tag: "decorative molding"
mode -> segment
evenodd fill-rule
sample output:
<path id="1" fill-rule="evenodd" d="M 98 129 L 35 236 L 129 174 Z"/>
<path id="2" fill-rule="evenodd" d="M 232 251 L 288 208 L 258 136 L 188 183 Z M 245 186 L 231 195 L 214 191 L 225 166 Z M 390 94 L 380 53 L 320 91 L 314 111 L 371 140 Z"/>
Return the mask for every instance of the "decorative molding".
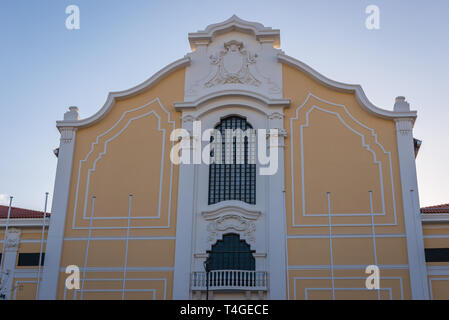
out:
<path id="1" fill-rule="evenodd" d="M 409 118 L 400 118 L 402 119 L 397 119 L 395 120 L 397 132 L 401 134 L 402 135 L 407 135 L 412 133 L 413 127 L 413 119 Z"/>
<path id="2" fill-rule="evenodd" d="M 361 106 L 367 111 L 379 117 L 389 119 L 404 118 L 410 118 L 414 121 L 417 116 L 417 111 L 403 111 L 403 109 L 398 109 L 394 111 L 385 110 L 376 106 L 369 101 L 360 85 L 342 83 L 329 79 L 301 61 L 279 52 L 278 57 L 278 61 L 294 68 L 302 71 L 313 77 L 313 78 L 327 87 L 339 91 L 355 93 L 357 99 Z"/>
<path id="3" fill-rule="evenodd" d="M 73 139 L 76 131 L 76 128 L 72 127 L 63 127 L 59 128 L 61 136 L 60 139 L 61 143 L 68 144 L 66 143 L 70 143 Z"/>
<path id="4" fill-rule="evenodd" d="M 274 128 L 277 129 L 277 133 L 273 134 L 275 136 L 278 138 L 286 138 L 287 136 L 287 131 L 285 129 L 281 128 Z M 270 136 L 271 135 L 269 129 L 266 134 L 266 137 L 269 138 Z"/>
<path id="5" fill-rule="evenodd" d="M 235 40 L 232 40 L 224 43 L 224 50 L 220 51 L 218 54 L 210 56 L 211 64 L 217 67 L 212 78 L 203 85 L 208 88 L 218 85 L 233 83 L 246 84 L 257 87 L 261 85 L 261 81 L 254 76 L 249 69 L 249 65 L 256 63 L 257 54 L 253 54 L 243 49 L 243 43 Z"/>
<path id="6" fill-rule="evenodd" d="M 13 229 L 15 228 L 8 230 L 7 237 L 6 235 L 5 251 L 17 251 L 20 241 L 20 237 L 21 231 L 18 229 Z"/>
<path id="7" fill-rule="evenodd" d="M 185 123 L 192 122 L 196 120 L 196 118 L 191 115 L 184 115 L 183 117 L 182 115 L 182 119 L 181 117 L 183 123 Z"/>
<path id="8" fill-rule="evenodd" d="M 276 47 L 280 47 L 280 31 L 277 29 L 273 29 L 269 27 L 266 27 L 259 23 L 247 21 L 240 18 L 234 15 L 225 21 L 207 26 L 205 30 L 202 30 L 195 33 L 189 33 L 189 41 L 192 50 L 196 50 L 197 46 L 206 45 L 210 43 L 215 35 L 234 30 L 254 34 L 258 41 L 272 43 Z"/>
<path id="9" fill-rule="evenodd" d="M 395 98 L 394 111 L 397 112 L 410 112 L 410 105 L 406 100 L 404 96 L 399 96 Z"/>
<path id="10" fill-rule="evenodd" d="M 254 233 L 256 229 L 256 225 L 243 217 L 239 215 L 235 214 L 226 214 L 213 221 L 209 223 L 207 229 L 209 232 L 208 240 L 210 243 L 214 243 L 218 240 L 221 239 L 222 235 L 230 231 L 234 231 L 244 236 L 249 242 L 254 243 L 255 239 Z"/>
<path id="11" fill-rule="evenodd" d="M 244 239 L 253 244 L 257 241 L 255 237 L 256 225 L 254 222 L 261 216 L 261 211 L 249 210 L 239 207 L 230 205 L 209 211 L 204 211 L 201 213 L 204 219 L 209 222 L 207 228 L 209 233 L 208 238 L 208 243 L 213 243 L 222 238 L 223 234 L 232 231 L 237 232 Z"/>
<path id="12" fill-rule="evenodd" d="M 228 206 L 224 206 L 213 210 L 205 211 L 201 213 L 204 219 L 208 221 L 210 220 L 214 220 L 218 218 L 222 215 L 229 213 L 235 213 L 239 215 L 248 220 L 256 220 L 263 214 L 259 211 L 255 210 L 249 210 L 242 207 L 232 206 L 234 205 L 230 205 Z"/>
<path id="13" fill-rule="evenodd" d="M 64 119 L 65 121 L 76 120 L 74 121 L 80 120 L 79 114 L 78 111 L 79 111 L 78 107 L 74 106 L 70 106 L 72 107 L 69 107 L 69 111 L 64 114 Z"/>
<path id="14" fill-rule="evenodd" d="M 158 212 L 158 216 L 131 217 L 128 219 L 137 219 L 144 220 L 161 219 L 162 201 L 162 191 L 164 180 L 164 157 L 166 145 L 166 129 L 162 127 L 162 117 L 153 106 L 153 104 L 159 106 L 166 115 L 169 128 L 175 130 L 175 121 L 170 119 L 170 114 L 163 105 L 158 97 L 141 106 L 124 112 L 118 121 L 110 128 L 98 136 L 95 141 L 91 143 L 91 148 L 84 158 L 79 161 L 78 172 L 75 195 L 75 203 L 73 211 L 72 230 L 78 229 L 80 230 L 87 229 L 91 229 L 87 227 L 76 226 L 78 211 L 78 202 L 81 201 L 82 214 L 81 218 L 84 220 L 115 220 L 126 219 L 126 217 L 116 217 L 110 216 L 96 217 L 94 216 L 89 218 L 86 211 L 87 207 L 91 173 L 96 171 L 96 167 L 97 163 L 102 157 L 107 155 L 108 147 L 109 143 L 120 136 L 128 127 L 132 122 L 143 118 L 152 114 L 157 118 L 158 122 L 157 130 L 162 133 L 162 142 L 159 183 Z M 170 174 L 169 183 L 170 187 L 167 212 L 167 225 L 163 226 L 131 226 L 130 229 L 166 229 L 170 228 L 171 214 L 171 202 L 173 182 L 173 163 L 170 162 Z M 79 195 L 82 170 L 83 164 L 87 162 L 91 154 L 93 154 L 95 146 L 102 143 L 102 151 L 98 153 L 91 167 L 87 169 L 87 179 L 83 197 Z M 121 124 L 124 126 L 114 135 L 105 141 L 99 140 Z M 140 111 L 145 108 L 150 109 L 145 113 L 128 119 L 124 118 L 129 114 Z M 92 229 L 126 229 L 126 227 L 106 227 L 91 227 Z"/>
<path id="15" fill-rule="evenodd" d="M 47 217 L 44 223 L 42 218 L 22 218 L 10 219 L 9 224 L 10 227 L 42 227 L 42 224 L 45 223 L 45 227 L 49 225 L 49 218 Z M 6 221 L 0 221 L 0 227 L 5 227 L 6 225 Z"/>
<path id="16" fill-rule="evenodd" d="M 174 105 L 176 110 L 179 111 L 183 110 L 183 109 L 196 108 L 205 103 L 211 100 L 224 97 L 230 97 L 234 96 L 239 97 L 246 97 L 255 99 L 262 102 L 270 107 L 288 107 L 290 104 L 290 99 L 272 99 L 265 96 L 259 93 L 243 90 L 219 90 L 221 91 L 211 93 L 191 102 L 175 102 Z"/>
<path id="17" fill-rule="evenodd" d="M 184 95 L 184 102 L 191 102 L 199 98 L 220 90 L 224 87 L 228 89 L 252 91 L 276 99 L 282 99 L 282 66 L 277 60 L 277 54 L 282 51 L 279 48 L 279 30 L 273 30 L 257 23 L 249 22 L 234 16 L 224 22 L 209 26 L 203 31 L 188 34 L 193 52 L 188 54 L 192 62 L 186 70 L 186 77 Z"/>
<path id="18" fill-rule="evenodd" d="M 421 214 L 421 219 L 422 223 L 434 223 L 445 222 L 449 222 L 449 214 Z"/>
<path id="19" fill-rule="evenodd" d="M 269 120 L 282 120 L 284 119 L 284 115 L 280 112 L 275 112 L 271 113 L 268 117 Z"/>
<path id="20" fill-rule="evenodd" d="M 373 163 L 377 165 L 379 169 L 379 179 L 381 191 L 382 209 L 382 213 L 372 213 L 375 215 L 386 215 L 384 192 L 384 181 L 382 165 L 383 161 L 376 159 L 379 157 L 373 149 L 373 146 L 366 142 L 366 136 L 374 138 L 374 142 L 383 154 L 388 157 L 388 169 L 386 171 L 391 181 L 391 199 L 394 219 L 394 223 L 375 224 L 378 226 L 397 225 L 397 216 L 396 199 L 394 187 L 394 179 L 393 177 L 391 152 L 386 151 L 383 145 L 378 141 L 378 137 L 375 131 L 371 128 L 358 121 L 348 110 L 345 105 L 337 104 L 327 101 L 309 93 L 305 100 L 296 110 L 295 117 L 290 118 L 290 132 L 291 138 L 290 142 L 292 150 L 294 150 L 294 130 L 293 121 L 299 120 L 299 111 L 306 106 L 311 98 L 313 98 L 324 104 L 342 108 L 345 114 L 358 126 L 369 131 L 369 135 L 363 134 L 351 127 L 341 116 L 339 112 L 329 111 L 312 103 L 305 116 L 306 123 L 300 126 L 300 137 L 301 141 L 300 160 L 301 164 L 300 168 L 301 172 L 302 206 L 302 215 L 315 217 L 322 216 L 328 216 L 328 214 L 305 213 L 305 201 L 304 162 L 303 138 L 302 129 L 309 126 L 309 113 L 316 109 L 336 116 L 339 121 L 348 129 L 355 134 L 361 137 L 361 146 L 371 153 L 373 158 Z M 295 168 L 294 164 L 293 151 L 290 152 L 291 161 L 292 176 L 291 180 L 292 204 L 292 212 L 295 213 L 295 194 L 294 173 Z M 295 219 L 295 214 L 292 215 L 292 227 L 299 227 L 328 226 L 328 224 L 318 225 L 296 224 Z M 349 214 L 343 213 L 333 213 L 332 216 L 367 216 L 372 215 L 369 213 L 353 213 Z M 334 226 L 356 226 L 353 224 L 334 224 Z M 371 226 L 371 224 L 358 224 L 358 226 Z"/>

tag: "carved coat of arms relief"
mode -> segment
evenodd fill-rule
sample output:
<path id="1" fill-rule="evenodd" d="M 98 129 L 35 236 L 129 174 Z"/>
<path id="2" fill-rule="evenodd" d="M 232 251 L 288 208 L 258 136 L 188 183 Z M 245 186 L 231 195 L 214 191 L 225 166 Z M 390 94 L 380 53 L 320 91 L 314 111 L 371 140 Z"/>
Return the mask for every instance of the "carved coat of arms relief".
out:
<path id="1" fill-rule="evenodd" d="M 208 88 L 221 84 L 245 84 L 255 86 L 257 87 L 261 85 L 261 81 L 256 78 L 251 72 L 249 66 L 252 64 L 256 63 L 257 54 L 252 54 L 242 48 L 244 43 L 234 40 L 224 43 L 225 50 L 220 51 L 218 54 L 209 56 L 212 65 L 216 66 L 216 70 L 212 77 L 205 82 L 204 86 Z"/>

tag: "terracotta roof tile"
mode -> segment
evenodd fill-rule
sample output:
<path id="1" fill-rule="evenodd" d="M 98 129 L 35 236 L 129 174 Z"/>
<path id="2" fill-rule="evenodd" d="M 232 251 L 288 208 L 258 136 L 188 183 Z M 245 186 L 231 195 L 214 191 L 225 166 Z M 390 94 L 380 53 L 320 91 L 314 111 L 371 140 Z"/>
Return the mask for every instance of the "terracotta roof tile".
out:
<path id="1" fill-rule="evenodd" d="M 11 207 L 11 211 L 10 218 L 18 219 L 23 218 L 42 218 L 44 213 L 42 211 L 38 211 L 20 208 L 15 207 Z M 6 206 L 0 205 L 0 219 L 6 219 L 8 215 L 8 206 Z M 47 213 L 46 217 L 50 217 L 50 213 Z"/>
<path id="2" fill-rule="evenodd" d="M 449 202 L 448 204 L 444 204 L 432 206 L 421 208 L 421 213 L 426 214 L 435 214 L 448 213 L 449 215 Z"/>

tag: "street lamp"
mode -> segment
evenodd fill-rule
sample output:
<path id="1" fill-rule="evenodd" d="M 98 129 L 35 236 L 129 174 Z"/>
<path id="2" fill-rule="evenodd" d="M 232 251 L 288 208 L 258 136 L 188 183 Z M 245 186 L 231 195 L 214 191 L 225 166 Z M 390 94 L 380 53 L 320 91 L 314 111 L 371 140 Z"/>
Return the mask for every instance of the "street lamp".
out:
<path id="1" fill-rule="evenodd" d="M 208 255 L 208 257 L 203 263 L 204 268 L 206 272 L 206 300 L 209 300 L 209 282 L 210 264 L 210 258 Z"/>

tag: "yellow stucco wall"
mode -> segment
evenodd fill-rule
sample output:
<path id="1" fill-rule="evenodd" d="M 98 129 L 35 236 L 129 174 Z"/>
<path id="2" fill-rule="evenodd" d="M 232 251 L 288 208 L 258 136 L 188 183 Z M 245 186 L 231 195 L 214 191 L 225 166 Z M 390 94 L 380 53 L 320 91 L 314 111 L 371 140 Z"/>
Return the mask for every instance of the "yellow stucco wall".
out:
<path id="1" fill-rule="evenodd" d="M 429 289 L 431 298 L 437 300 L 449 300 L 449 273 L 443 274 L 432 274 L 434 268 L 444 267 L 449 268 L 449 262 L 427 262 L 429 272 L 428 279 Z M 439 223 L 424 223 L 423 227 L 424 245 L 426 249 L 437 248 L 449 248 L 449 222 L 441 222 Z"/>
<path id="2" fill-rule="evenodd" d="M 17 253 L 14 261 L 15 271 L 14 269 L 13 283 L 11 293 L 11 300 L 32 300 L 36 299 L 36 293 L 38 274 L 38 266 L 18 266 L 19 255 L 22 253 L 40 253 L 41 247 L 41 241 L 42 243 L 42 252 L 45 253 L 46 249 L 47 229 L 46 227 L 42 238 L 42 227 L 37 226 L 35 227 L 11 226 L 8 231 L 15 229 L 20 231 L 20 238 Z M 4 229 L 0 231 L 0 239 L 3 240 L 4 236 Z M 0 248 L 0 253 L 3 253 L 3 244 Z M 37 223 L 41 222 L 37 219 Z M 41 269 L 42 272 L 43 267 Z"/>
<path id="3" fill-rule="evenodd" d="M 284 64 L 283 69 L 283 89 L 285 98 L 291 99 L 291 106 L 285 109 L 284 127 L 288 133 L 285 142 L 285 168 L 288 262 L 288 298 L 293 299 L 310 299 L 329 298 L 334 286 L 336 299 L 377 298 L 377 293 L 364 291 L 366 278 L 365 267 L 372 264 L 394 266 L 381 268 L 381 298 L 406 299 L 410 298 L 407 252 L 403 214 L 395 125 L 394 121 L 376 117 L 362 108 L 353 93 L 340 92 L 324 86 L 301 71 Z M 372 206 L 375 240 L 373 240 L 370 192 L 372 196 Z M 328 199 L 331 214 L 329 218 Z M 329 219 L 332 225 L 329 229 Z"/>
<path id="4" fill-rule="evenodd" d="M 178 166 L 172 165 L 169 157 L 172 144 L 170 137 L 171 130 L 181 127 L 180 113 L 174 110 L 174 102 L 183 101 L 185 70 L 181 69 L 170 74 L 148 90 L 126 99 L 117 101 L 105 118 L 93 125 L 77 131 L 65 230 L 61 268 L 74 264 L 81 268 L 81 282 L 84 287 L 83 297 L 67 290 L 64 285 L 67 275 L 61 270 L 58 292 L 58 299 L 117 299 L 121 299 L 123 284 L 127 290 L 124 298 L 170 299 L 172 295 L 178 188 Z M 88 272 L 83 268 L 91 268 Z"/>
<path id="5" fill-rule="evenodd" d="M 283 64 L 283 93 L 292 103 L 285 111 L 284 124 L 287 134 L 285 141 L 285 196 L 287 231 L 287 295 L 289 299 L 332 299 L 332 286 L 336 299 L 406 299 L 411 298 L 395 126 L 394 121 L 380 118 L 369 113 L 360 106 L 354 94 L 341 92 L 325 87 L 301 71 Z M 169 140 L 170 130 L 181 127 L 180 113 L 174 110 L 173 103 L 183 100 L 185 69 L 174 72 L 146 91 L 125 100 L 116 101 L 111 111 L 99 123 L 77 130 L 58 289 L 57 299 L 172 299 L 178 189 L 178 166 L 171 166 L 169 155 L 172 144 Z M 449 248 L 449 224 L 429 224 L 423 226 L 426 248 Z M 12 299 L 35 299 L 37 285 L 36 277 L 14 277 Z M 449 276 L 429 275 L 429 289 L 433 299 L 449 299 Z M 40 228 L 22 228 L 21 240 L 33 240 L 20 243 L 19 252 L 39 252 Z M 365 290 L 365 267 L 372 264 L 381 265 L 381 292 Z M 80 266 L 83 293 L 65 289 L 66 274 L 63 269 L 70 264 Z M 428 263 L 428 266 L 449 266 L 449 263 Z M 24 271 L 36 271 L 35 267 L 17 267 Z M 216 298 L 237 297 L 219 293 Z M 369 190 L 372 197 L 372 216 Z M 331 217 L 328 212 L 329 199 Z M 373 240 L 373 220 L 375 236 Z"/>

